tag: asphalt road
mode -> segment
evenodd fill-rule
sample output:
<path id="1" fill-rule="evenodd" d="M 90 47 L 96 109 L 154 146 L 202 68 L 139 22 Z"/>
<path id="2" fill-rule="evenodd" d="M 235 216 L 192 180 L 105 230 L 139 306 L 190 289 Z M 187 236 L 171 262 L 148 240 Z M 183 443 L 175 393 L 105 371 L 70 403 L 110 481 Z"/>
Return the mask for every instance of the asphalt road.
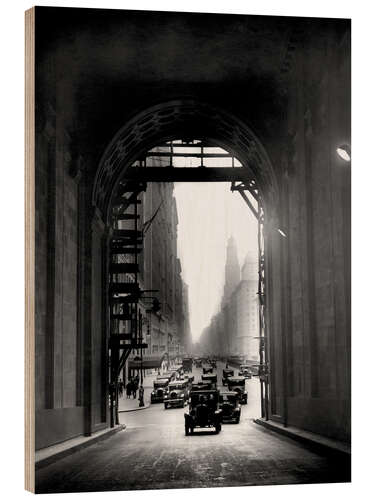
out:
<path id="1" fill-rule="evenodd" d="M 258 378 L 246 381 L 249 398 L 249 405 L 242 405 L 241 424 L 224 424 L 220 433 L 216 435 L 210 430 L 195 430 L 194 435 L 184 436 L 184 409 L 164 409 L 163 404 L 154 404 L 144 410 L 121 414 L 121 423 L 127 424 L 126 430 L 110 438 L 37 471 L 36 484 L 38 493 L 178 488 L 309 483 L 344 482 L 349 480 L 349 463 L 340 461 L 337 457 L 324 457 L 287 438 L 265 430 L 252 422 L 253 418 L 259 416 L 260 410 Z M 218 379 L 221 383 L 223 364 L 218 364 Z M 195 381 L 200 378 L 201 370 L 194 369 Z"/>

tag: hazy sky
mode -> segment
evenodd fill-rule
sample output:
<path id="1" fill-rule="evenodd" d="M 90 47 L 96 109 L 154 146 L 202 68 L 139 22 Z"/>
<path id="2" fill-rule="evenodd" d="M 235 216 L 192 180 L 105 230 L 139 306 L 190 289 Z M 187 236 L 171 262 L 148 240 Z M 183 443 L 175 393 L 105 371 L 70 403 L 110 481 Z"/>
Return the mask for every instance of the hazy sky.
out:
<path id="1" fill-rule="evenodd" d="M 236 241 L 240 265 L 241 267 L 248 250 L 253 251 L 257 256 L 257 222 L 238 192 L 230 192 L 230 183 L 175 183 L 174 195 L 176 199 L 179 219 L 178 230 L 178 250 L 182 265 L 182 275 L 189 288 L 190 319 L 193 341 L 197 341 L 202 331 L 209 323 L 212 316 L 217 312 L 223 290 L 227 240 L 232 235 Z"/>

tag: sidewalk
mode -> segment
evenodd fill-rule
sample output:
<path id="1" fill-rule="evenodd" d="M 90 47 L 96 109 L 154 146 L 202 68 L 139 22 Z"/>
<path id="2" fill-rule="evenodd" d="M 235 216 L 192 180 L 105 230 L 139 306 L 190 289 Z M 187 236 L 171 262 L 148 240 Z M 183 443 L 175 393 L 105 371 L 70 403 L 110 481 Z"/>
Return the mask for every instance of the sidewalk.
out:
<path id="1" fill-rule="evenodd" d="M 35 452 L 35 469 L 39 469 L 57 461 L 58 460 L 70 455 L 87 447 L 93 444 L 108 438 L 120 431 L 124 430 L 126 426 L 121 424 L 116 426 L 113 428 L 109 428 L 109 427 L 97 432 L 90 436 L 79 436 L 49 447 L 39 450 Z"/>
<path id="2" fill-rule="evenodd" d="M 318 452 L 326 454 L 330 452 L 347 456 L 351 456 L 351 446 L 348 444 L 307 431 L 291 426 L 285 427 L 281 424 L 270 420 L 267 421 L 261 418 L 255 418 L 253 422 L 273 432 L 284 435 L 301 443 L 305 446 L 308 446 Z"/>
<path id="3" fill-rule="evenodd" d="M 124 390 L 123 397 L 119 399 L 119 413 L 141 410 L 149 408 L 150 405 L 151 393 L 153 389 L 153 383 L 156 379 L 158 375 L 158 370 L 154 369 L 151 374 L 147 374 L 144 378 L 143 384 L 144 390 L 144 399 L 145 407 L 139 407 L 139 391 L 137 391 L 137 396 L 134 400 L 132 396 L 129 400 L 126 395 L 126 390 Z M 160 376 L 167 370 L 160 370 Z M 173 366 L 169 369 L 173 371 Z"/>
<path id="4" fill-rule="evenodd" d="M 153 373 L 145 376 L 143 381 L 144 393 L 144 399 L 145 407 L 139 407 L 139 391 L 137 391 L 137 395 L 134 400 L 132 396 L 129 400 L 126 395 L 126 390 L 124 390 L 123 398 L 119 398 L 119 413 L 146 409 L 150 406 L 150 396 L 153 389 L 153 382 L 156 378 L 158 374 L 157 370 L 153 370 Z"/>

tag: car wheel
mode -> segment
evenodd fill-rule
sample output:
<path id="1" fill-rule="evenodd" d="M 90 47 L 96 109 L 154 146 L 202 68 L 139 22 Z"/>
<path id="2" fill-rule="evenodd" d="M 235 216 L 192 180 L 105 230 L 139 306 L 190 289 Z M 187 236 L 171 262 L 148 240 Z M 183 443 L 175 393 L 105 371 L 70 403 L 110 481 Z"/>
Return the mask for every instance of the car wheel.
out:
<path id="1" fill-rule="evenodd" d="M 236 424 L 239 424 L 240 420 L 240 417 L 237 417 L 235 421 Z"/>
<path id="2" fill-rule="evenodd" d="M 165 410 L 166 408 L 167 410 L 168 406 L 167 404 L 163 405 L 165 406 Z"/>
<path id="3" fill-rule="evenodd" d="M 215 428 L 217 435 L 221 430 L 221 424 L 218 424 Z"/>
<path id="4" fill-rule="evenodd" d="M 185 434 L 186 436 L 189 435 L 189 426 L 187 425 L 185 425 Z"/>

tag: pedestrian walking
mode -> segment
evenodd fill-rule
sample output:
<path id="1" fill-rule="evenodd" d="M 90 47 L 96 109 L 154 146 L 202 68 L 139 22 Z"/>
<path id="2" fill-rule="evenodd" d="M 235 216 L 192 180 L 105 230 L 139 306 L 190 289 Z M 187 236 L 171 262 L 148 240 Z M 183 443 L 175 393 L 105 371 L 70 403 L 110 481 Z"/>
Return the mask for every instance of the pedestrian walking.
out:
<path id="1" fill-rule="evenodd" d="M 135 379 L 132 379 L 131 383 L 131 387 L 133 398 L 134 399 L 136 398 L 137 390 L 137 385 Z"/>
<path id="2" fill-rule="evenodd" d="M 144 389 L 142 385 L 141 385 L 139 389 L 139 407 L 143 407 L 145 406 L 144 401 Z"/>
<path id="3" fill-rule="evenodd" d="M 129 380 L 126 385 L 126 393 L 127 399 L 130 399 L 132 392 L 132 384 L 130 380 Z"/>
<path id="4" fill-rule="evenodd" d="M 118 383 L 118 389 L 119 397 L 123 397 L 124 384 L 121 378 Z"/>

